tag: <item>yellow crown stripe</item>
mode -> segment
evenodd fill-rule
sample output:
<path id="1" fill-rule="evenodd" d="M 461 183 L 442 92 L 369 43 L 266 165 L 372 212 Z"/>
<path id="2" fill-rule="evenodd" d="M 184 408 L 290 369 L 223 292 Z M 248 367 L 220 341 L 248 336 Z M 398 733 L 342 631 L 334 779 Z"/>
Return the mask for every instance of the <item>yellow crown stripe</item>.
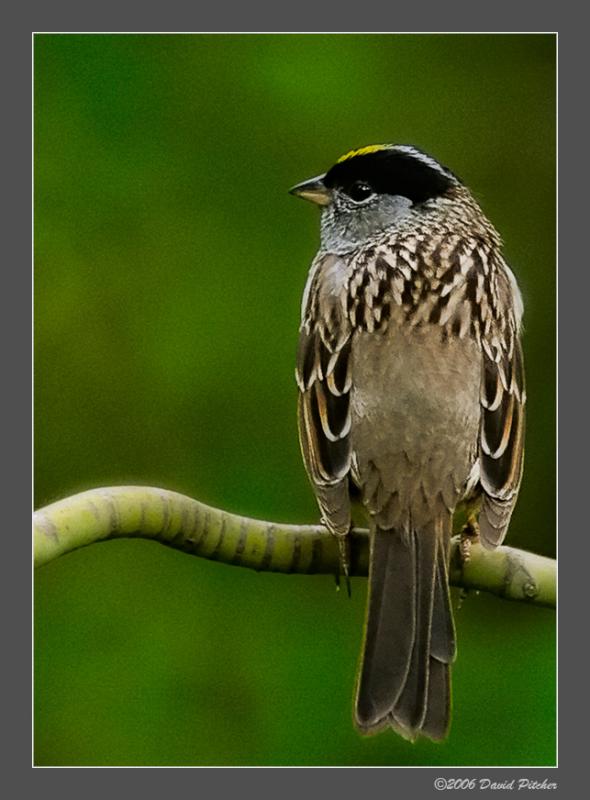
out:
<path id="1" fill-rule="evenodd" d="M 378 144 L 376 145 L 371 145 L 358 149 L 349 151 L 338 159 L 337 163 L 341 163 L 354 157 L 368 154 L 388 149 L 392 146 L 391 145 L 383 144 Z"/>

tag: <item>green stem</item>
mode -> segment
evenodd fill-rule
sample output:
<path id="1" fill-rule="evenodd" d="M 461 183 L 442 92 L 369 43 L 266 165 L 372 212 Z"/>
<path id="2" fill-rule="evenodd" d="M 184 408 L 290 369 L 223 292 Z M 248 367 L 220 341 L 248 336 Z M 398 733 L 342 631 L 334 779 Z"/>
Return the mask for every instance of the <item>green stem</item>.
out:
<path id="1" fill-rule="evenodd" d="M 261 571 L 314 574 L 336 574 L 338 567 L 338 549 L 336 541 L 323 526 L 293 525 L 266 522 L 243 517 L 210 507 L 176 492 L 150 487 L 108 487 L 83 492 L 40 509 L 34 516 L 34 566 L 40 566 L 68 552 L 102 540 L 134 537 L 152 539 L 194 555 Z M 554 560 L 509 547 L 500 547 L 491 552 L 478 544 L 472 545 L 470 560 L 462 566 L 458 555 L 458 542 L 455 536 L 451 559 L 450 580 L 453 585 L 492 593 L 505 598 L 554 607 L 556 600 L 555 577 L 556 569 Z M 356 528 L 351 535 L 351 575 L 366 576 L 368 567 L 368 531 Z"/>

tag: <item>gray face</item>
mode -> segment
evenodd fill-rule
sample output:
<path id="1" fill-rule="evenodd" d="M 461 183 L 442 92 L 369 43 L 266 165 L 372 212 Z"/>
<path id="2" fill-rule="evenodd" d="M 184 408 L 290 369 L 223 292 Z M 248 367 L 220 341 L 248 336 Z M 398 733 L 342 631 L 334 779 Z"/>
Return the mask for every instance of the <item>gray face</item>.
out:
<path id="1" fill-rule="evenodd" d="M 341 191 L 334 189 L 332 196 L 332 202 L 322 209 L 321 224 L 321 245 L 323 250 L 338 254 L 346 253 L 375 238 L 379 233 L 392 228 L 408 215 L 413 204 L 408 198 L 398 195 L 374 194 L 361 201 L 355 201 Z"/>

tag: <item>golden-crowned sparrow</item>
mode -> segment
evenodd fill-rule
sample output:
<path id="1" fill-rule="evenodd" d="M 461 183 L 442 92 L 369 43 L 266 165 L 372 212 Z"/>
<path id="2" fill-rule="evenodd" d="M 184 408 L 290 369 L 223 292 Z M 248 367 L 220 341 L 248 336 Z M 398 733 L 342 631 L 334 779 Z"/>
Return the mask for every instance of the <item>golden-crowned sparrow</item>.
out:
<path id="1" fill-rule="evenodd" d="M 481 542 L 491 548 L 503 541 L 516 500 L 522 475 L 525 395 L 520 332 L 522 301 L 515 279 L 502 255 L 500 238 L 465 185 L 449 170 L 413 146 L 377 145 L 346 153 L 326 174 L 295 186 L 291 192 L 321 206 L 321 245 L 310 271 L 304 295 L 297 362 L 299 432 L 304 460 L 327 528 L 340 539 L 343 569 L 347 570 L 347 537 L 351 528 L 350 489 L 357 485 L 371 524 L 370 582 L 363 657 L 357 686 L 355 723 L 366 734 L 389 725 L 410 740 L 422 735 L 438 740 L 446 736 L 450 722 L 450 666 L 455 657 L 455 636 L 448 584 L 448 562 L 453 512 L 463 500 L 477 509 Z"/>

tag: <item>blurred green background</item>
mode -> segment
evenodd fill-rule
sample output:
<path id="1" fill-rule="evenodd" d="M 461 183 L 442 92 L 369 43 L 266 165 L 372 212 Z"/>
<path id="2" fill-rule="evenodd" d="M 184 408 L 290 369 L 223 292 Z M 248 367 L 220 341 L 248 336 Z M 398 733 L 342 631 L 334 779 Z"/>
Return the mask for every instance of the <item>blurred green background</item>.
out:
<path id="1" fill-rule="evenodd" d="M 301 293 L 318 240 L 318 213 L 286 193 L 292 184 L 323 171 L 351 147 L 390 141 L 417 144 L 453 169 L 471 186 L 502 235 L 525 298 L 528 434 L 525 479 L 508 542 L 553 557 L 555 533 L 555 40 L 549 35 L 40 35 L 35 37 L 35 292 L 36 506 L 97 485 L 148 484 L 171 488 L 240 514 L 293 522 L 316 521 L 318 514 L 300 459 L 295 420 L 294 364 Z M 352 727 L 352 695 L 364 613 L 366 582 L 356 578 L 350 602 L 329 577 L 277 576 L 202 561 L 142 540 L 97 544 L 42 568 L 36 574 L 35 617 L 35 764 L 44 765 L 549 765 L 555 764 L 555 614 L 550 611 L 471 594 L 456 613 L 460 654 L 454 672 L 454 720 L 448 742 L 409 744 L 390 732 L 362 740 Z"/>

